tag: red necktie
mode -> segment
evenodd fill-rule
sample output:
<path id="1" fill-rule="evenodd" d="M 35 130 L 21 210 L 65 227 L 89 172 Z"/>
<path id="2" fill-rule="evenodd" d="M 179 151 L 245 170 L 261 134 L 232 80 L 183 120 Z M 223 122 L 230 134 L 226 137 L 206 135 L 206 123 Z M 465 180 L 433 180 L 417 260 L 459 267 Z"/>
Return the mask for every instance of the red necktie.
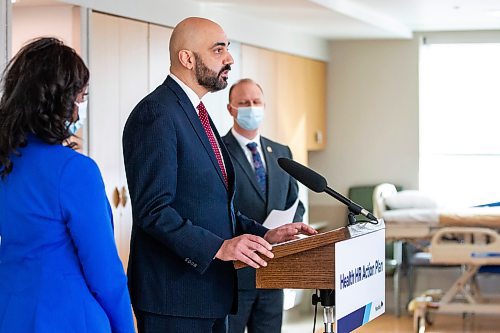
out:
<path id="1" fill-rule="evenodd" d="M 197 107 L 202 125 L 205 131 L 217 160 L 223 176 L 226 188 L 228 184 L 228 180 L 226 170 L 224 166 L 221 154 L 214 135 L 210 125 L 208 113 L 202 101 L 200 103 Z"/>

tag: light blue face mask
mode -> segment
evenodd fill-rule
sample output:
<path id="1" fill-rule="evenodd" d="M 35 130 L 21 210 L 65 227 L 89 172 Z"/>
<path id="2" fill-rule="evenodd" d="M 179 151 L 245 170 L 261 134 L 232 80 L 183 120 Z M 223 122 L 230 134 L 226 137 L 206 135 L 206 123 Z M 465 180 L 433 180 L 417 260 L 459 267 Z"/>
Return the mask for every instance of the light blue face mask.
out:
<path id="1" fill-rule="evenodd" d="M 82 127 L 85 122 L 87 115 L 87 109 L 88 101 L 86 101 L 79 103 L 75 102 L 76 107 L 77 105 L 78 111 L 78 120 L 74 122 L 69 124 L 69 130 L 72 135 L 75 135 L 78 130 Z"/>
<path id="2" fill-rule="evenodd" d="M 264 107 L 260 106 L 252 106 L 250 107 L 237 107 L 238 113 L 236 120 L 239 125 L 244 129 L 249 130 L 257 130 L 262 121 L 264 117 Z"/>

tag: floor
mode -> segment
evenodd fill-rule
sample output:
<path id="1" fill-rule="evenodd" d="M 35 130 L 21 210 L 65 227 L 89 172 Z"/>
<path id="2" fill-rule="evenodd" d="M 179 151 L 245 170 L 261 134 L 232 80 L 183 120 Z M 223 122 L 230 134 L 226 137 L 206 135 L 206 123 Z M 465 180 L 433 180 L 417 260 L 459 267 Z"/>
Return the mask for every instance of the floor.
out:
<path id="1" fill-rule="evenodd" d="M 487 333 L 500 332 L 500 316 L 482 315 L 447 315 L 434 313 L 429 316 L 433 324 L 427 326 L 425 332 L 430 333 Z M 353 332 L 358 333 L 415 333 L 413 326 L 413 317 L 409 315 L 406 311 L 397 319 L 393 313 L 393 308 L 388 308 L 385 314 Z M 309 304 L 302 305 L 284 312 L 284 321 L 282 329 L 282 333 L 313 333 L 314 308 Z M 316 324 L 314 333 L 324 333 L 323 313 L 322 307 L 318 307 Z"/>
<path id="2" fill-rule="evenodd" d="M 398 319 L 394 315 L 394 302 L 391 278 L 386 281 L 386 313 L 373 321 L 354 331 L 356 333 L 414 333 L 413 326 L 413 319 L 406 311 L 405 303 L 408 298 L 407 282 L 403 277 L 401 285 L 401 310 L 403 314 Z M 434 323 L 426 328 L 426 333 L 489 333 L 500 332 L 500 316 L 482 315 L 468 315 L 464 317 L 460 314 L 456 315 L 432 314 L 431 319 Z M 313 333 L 314 309 L 310 303 L 312 291 L 304 291 L 297 306 L 284 312 L 284 319 L 282 333 Z M 426 290 L 432 287 L 447 290 L 452 282 L 461 274 L 458 269 L 453 268 L 449 269 L 420 269 L 416 283 L 416 290 Z M 498 294 L 500 282 L 500 274 L 479 276 L 478 280 L 484 292 Z M 314 333 L 324 333 L 324 328 L 322 307 L 318 307 L 317 319 Z"/>
<path id="3" fill-rule="evenodd" d="M 500 332 L 500 319 L 498 316 L 470 315 L 464 318 L 460 315 L 439 315 L 435 314 L 432 319 L 434 324 L 426 327 L 425 333 L 449 333 L 453 332 L 474 333 Z M 413 318 L 407 315 L 403 316 L 398 319 L 390 314 L 386 314 L 355 331 L 357 333 L 373 333 L 377 332 L 392 333 L 413 333 Z"/>
<path id="4" fill-rule="evenodd" d="M 500 332 L 500 318 L 491 316 L 470 316 L 463 318 L 459 315 L 433 315 L 433 324 L 426 328 L 426 333 L 487 333 Z M 414 333 L 412 317 L 405 315 L 398 318 L 391 314 L 385 314 L 360 328 L 354 331 L 354 333 Z M 313 314 L 308 319 L 304 318 L 293 323 L 285 324 L 282 329 L 282 333 L 302 333 L 313 332 Z M 318 313 L 315 333 L 323 333 L 324 331 L 322 316 Z"/>

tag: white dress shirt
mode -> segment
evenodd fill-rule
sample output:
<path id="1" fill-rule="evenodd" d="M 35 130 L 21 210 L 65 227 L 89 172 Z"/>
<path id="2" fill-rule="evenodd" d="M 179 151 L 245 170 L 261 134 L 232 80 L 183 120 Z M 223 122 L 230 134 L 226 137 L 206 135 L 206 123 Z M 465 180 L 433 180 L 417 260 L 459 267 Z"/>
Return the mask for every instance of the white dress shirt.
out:
<path id="1" fill-rule="evenodd" d="M 171 72 L 169 75 L 175 82 L 179 84 L 182 89 L 186 94 L 193 105 L 197 113 L 198 114 L 200 113 L 199 112 L 197 108 L 201 101 L 201 100 L 195 92 L 183 82 L 173 74 Z"/>
<path id="2" fill-rule="evenodd" d="M 266 168 L 266 163 L 265 159 L 261 145 L 260 139 L 260 135 L 259 133 L 252 139 L 251 140 L 243 136 L 238 133 L 232 127 L 231 131 L 233 135 L 241 147 L 245 154 L 254 172 L 256 172 L 255 171 L 252 154 L 250 150 L 246 145 L 251 142 L 255 142 L 257 145 L 257 151 L 259 152 L 264 168 Z"/>

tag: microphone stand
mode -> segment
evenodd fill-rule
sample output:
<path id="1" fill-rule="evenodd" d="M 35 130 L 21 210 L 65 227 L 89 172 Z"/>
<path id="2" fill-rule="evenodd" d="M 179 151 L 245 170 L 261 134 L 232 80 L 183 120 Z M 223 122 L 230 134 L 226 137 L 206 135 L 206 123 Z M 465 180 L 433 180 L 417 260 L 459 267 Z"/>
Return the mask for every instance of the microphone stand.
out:
<path id="1" fill-rule="evenodd" d="M 328 194 L 333 197 L 347 206 L 348 210 L 348 219 L 349 225 L 353 225 L 357 223 L 355 215 L 362 215 L 372 221 L 378 223 L 377 218 L 371 213 L 356 203 L 349 199 L 345 197 L 331 188 L 326 185 L 324 192 Z"/>
<path id="2" fill-rule="evenodd" d="M 348 216 L 348 225 L 352 226 L 353 225 L 357 223 L 356 214 L 354 213 L 350 210 L 349 209 Z"/>
<path id="3" fill-rule="evenodd" d="M 331 289 L 320 289 L 320 295 L 314 294 L 312 296 L 312 303 L 315 307 L 319 302 L 323 307 L 323 313 L 324 325 L 325 329 L 324 333 L 333 333 L 335 318 L 334 307 L 335 309 L 335 290 Z"/>

